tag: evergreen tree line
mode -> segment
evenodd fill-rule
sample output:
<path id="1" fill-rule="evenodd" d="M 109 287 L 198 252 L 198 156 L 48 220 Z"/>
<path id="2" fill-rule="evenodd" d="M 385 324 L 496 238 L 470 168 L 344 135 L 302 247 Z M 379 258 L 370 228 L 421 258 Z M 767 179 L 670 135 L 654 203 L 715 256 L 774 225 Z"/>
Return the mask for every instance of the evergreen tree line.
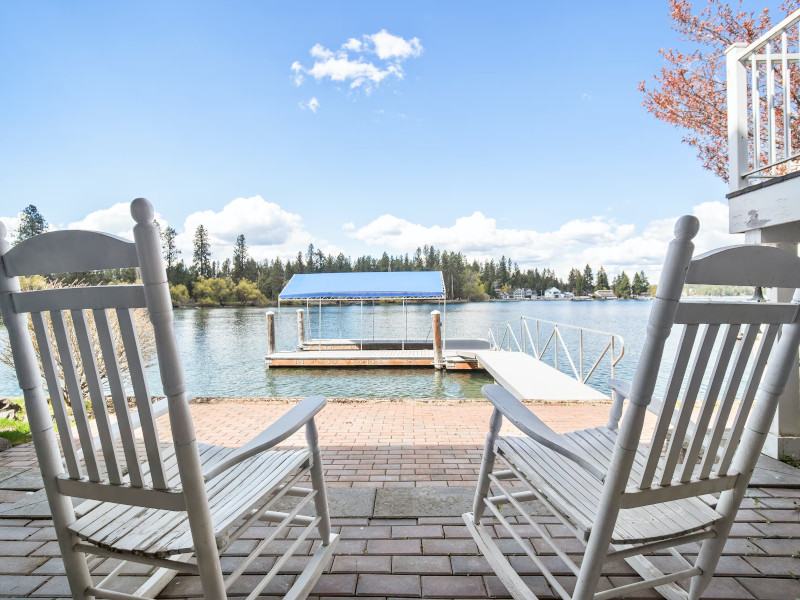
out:
<path id="1" fill-rule="evenodd" d="M 579 296 L 589 295 L 598 290 L 613 290 L 616 296 L 625 298 L 648 292 L 650 284 L 644 272 L 635 273 L 632 280 L 624 271 L 610 280 L 602 265 L 596 273 L 588 263 L 583 269 L 572 268 L 565 282 L 550 268 L 521 269 L 512 259 L 502 256 L 499 260 L 471 261 L 461 252 L 441 250 L 427 244 L 412 254 L 390 255 L 385 252 L 378 258 L 368 255 L 352 258 L 341 253 L 335 256 L 324 253 L 310 244 L 304 253 L 299 251 L 294 258 L 284 261 L 280 257 L 258 261 L 250 256 L 244 233 L 237 237 L 231 257 L 220 262 L 212 260 L 209 229 L 200 224 L 195 232 L 191 259 L 182 257 L 176 244 L 177 232 L 173 227 L 159 228 L 173 302 L 177 305 L 193 302 L 208 307 L 228 304 L 261 305 L 277 300 L 279 294 L 294 274 L 305 273 L 402 271 L 442 271 L 448 299 L 477 301 L 495 298 L 519 288 L 533 290 L 539 297 L 552 286 Z M 135 268 L 93 273 L 72 273 L 62 276 L 66 283 L 80 280 L 90 284 L 111 283 L 130 283 L 136 280 Z M 16 243 L 46 230 L 48 224 L 34 205 L 29 205 L 20 215 L 20 223 L 14 239 Z"/>

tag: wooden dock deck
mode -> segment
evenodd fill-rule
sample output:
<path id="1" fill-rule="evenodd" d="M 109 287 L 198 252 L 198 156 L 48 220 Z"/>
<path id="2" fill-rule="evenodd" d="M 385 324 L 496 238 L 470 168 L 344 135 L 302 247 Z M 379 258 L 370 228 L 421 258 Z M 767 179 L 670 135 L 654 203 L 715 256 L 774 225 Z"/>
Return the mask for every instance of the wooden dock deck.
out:
<path id="1" fill-rule="evenodd" d="M 516 352 L 487 350 L 477 352 L 476 357 L 480 365 L 493 376 L 496 381 L 520 400 L 575 401 L 600 401 L 607 400 L 611 398 L 523 352 Z"/>
<path id="2" fill-rule="evenodd" d="M 315 350 L 313 345 L 309 345 L 307 350 L 288 352 L 276 352 L 264 358 L 269 368 L 292 367 L 421 367 L 433 368 L 434 364 L 434 353 L 432 349 L 415 349 L 369 350 L 347 349 Z M 474 356 L 477 351 L 467 352 L 460 350 L 447 350 L 444 354 L 445 368 L 449 370 L 474 370 L 480 368 Z"/>

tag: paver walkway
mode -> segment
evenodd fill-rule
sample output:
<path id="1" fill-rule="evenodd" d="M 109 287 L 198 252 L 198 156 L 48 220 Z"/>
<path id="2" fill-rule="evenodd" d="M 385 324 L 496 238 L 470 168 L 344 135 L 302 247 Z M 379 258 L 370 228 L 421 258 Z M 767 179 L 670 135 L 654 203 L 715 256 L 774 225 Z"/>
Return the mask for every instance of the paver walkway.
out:
<path id="1" fill-rule="evenodd" d="M 330 487 L 383 487 L 386 494 L 394 487 L 473 486 L 491 407 L 482 403 L 330 403 L 318 420 Z M 311 597 L 399 598 L 404 597 L 451 598 L 507 597 L 507 593 L 478 552 L 458 515 L 427 517 L 410 514 L 401 519 L 335 518 L 333 524 L 343 537 L 329 573 L 323 576 Z M 707 597 L 721 599 L 793 600 L 800 597 L 800 512 L 800 489 L 750 489 Z M 0 519 L 0 597 L 61 598 L 69 595 L 51 524 L 47 520 Z M 196 404 L 192 409 L 200 441 L 240 445 L 289 407 L 286 403 Z M 537 405 L 536 413 L 558 431 L 603 424 L 607 418 L 608 405 Z M 227 551 L 222 563 L 228 573 L 267 530 L 257 526 Z M 554 598 L 551 590 L 528 558 L 518 554 L 512 560 L 542 598 Z M 233 596 L 244 596 L 275 559 L 272 554 L 255 562 L 232 590 Z M 161 595 L 166 598 L 200 597 L 197 577 L 178 575 Z M 24 468 L 36 465 L 29 445 L 0 453 L 0 467 Z M 580 562 L 581 545 L 567 535 L 553 517 L 540 518 L 576 562 Z M 293 558 L 288 574 L 280 576 L 265 592 L 265 598 L 283 594 L 306 559 Z M 574 577 L 548 549 L 532 538 L 568 591 L 574 584 Z M 632 571 L 622 562 L 605 570 L 603 585 L 618 585 L 632 581 Z M 145 567 L 132 567 L 122 581 L 121 591 L 132 591 L 146 575 Z M 26 491 L 4 490 L 0 480 L 0 505 L 25 497 Z M 107 574 L 114 566 L 113 559 L 93 561 L 93 574 Z M 653 559 L 665 570 L 675 563 L 666 553 Z M 699 546 L 690 543 L 680 549 L 692 560 Z M 316 542 L 308 541 L 302 546 L 305 554 L 312 552 Z M 647 592 L 631 598 L 659 598 L 658 594 Z M 285 538 L 290 539 L 298 534 L 290 528 Z M 301 437 L 288 443 L 303 443 Z"/>

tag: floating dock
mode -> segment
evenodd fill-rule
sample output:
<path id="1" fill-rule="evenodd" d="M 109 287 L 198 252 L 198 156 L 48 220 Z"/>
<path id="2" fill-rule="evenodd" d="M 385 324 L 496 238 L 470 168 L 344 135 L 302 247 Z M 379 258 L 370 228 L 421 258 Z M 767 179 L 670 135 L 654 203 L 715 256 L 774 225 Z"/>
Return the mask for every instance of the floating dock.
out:
<path id="1" fill-rule="evenodd" d="M 265 356 L 266 365 L 270 368 L 288 367 L 292 368 L 325 367 L 380 367 L 431 368 L 436 366 L 435 354 L 431 341 L 419 340 L 312 339 L 303 343 L 299 351 L 275 352 Z M 489 351 L 491 346 L 488 340 L 476 339 L 449 339 L 442 355 L 443 367 L 448 370 L 475 370 L 482 369 L 476 358 L 476 353 L 483 350 Z"/>

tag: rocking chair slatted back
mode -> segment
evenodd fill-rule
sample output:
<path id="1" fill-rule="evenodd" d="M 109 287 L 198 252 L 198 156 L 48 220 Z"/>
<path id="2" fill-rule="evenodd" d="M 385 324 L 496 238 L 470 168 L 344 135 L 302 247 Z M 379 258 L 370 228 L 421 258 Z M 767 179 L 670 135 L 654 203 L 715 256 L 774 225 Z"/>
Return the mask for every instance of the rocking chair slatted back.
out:
<path id="1" fill-rule="evenodd" d="M 151 396 L 149 390 L 133 310 L 148 307 L 146 285 L 120 285 L 116 286 L 98 286 L 13 292 L 9 295 L 15 314 L 29 314 L 33 324 L 33 333 L 52 404 L 68 479 L 104 486 L 111 484 L 115 501 L 136 505 L 142 501 L 134 489 L 149 488 L 165 491 L 168 485 Z M 136 244 L 113 236 L 88 231 L 62 231 L 55 235 L 38 236 L 20 243 L 3 255 L 3 265 L 9 275 L 51 274 L 66 271 L 86 271 L 106 268 L 139 267 Z M 103 365 L 116 419 L 116 427 L 109 416 L 101 375 Z M 80 251 L 45 254 L 46 249 L 64 244 Z M 137 418 L 133 420 L 128 400 L 131 395 L 135 398 Z M 92 408 L 96 431 L 90 426 L 86 401 Z M 126 364 L 131 394 L 127 389 L 121 363 Z M 141 429 L 141 439 L 137 440 L 135 423 Z M 116 447 L 121 442 L 122 452 Z"/>
<path id="2" fill-rule="evenodd" d="M 644 468 L 637 486 L 639 490 L 648 490 L 655 485 L 665 491 L 665 496 L 675 495 L 677 485 L 720 477 L 716 490 L 728 489 L 736 485 L 736 477 L 727 477 L 741 437 L 752 411 L 757 392 L 783 325 L 796 323 L 800 307 L 795 303 L 756 303 L 698 302 L 678 300 L 673 323 L 683 327 L 661 404 L 654 403 L 658 416 Z M 800 259 L 774 248 L 734 246 L 705 254 L 690 262 L 685 283 L 740 283 L 744 285 L 774 285 L 797 288 L 800 284 Z M 742 274 L 756 259 L 770 265 L 754 273 Z"/>

